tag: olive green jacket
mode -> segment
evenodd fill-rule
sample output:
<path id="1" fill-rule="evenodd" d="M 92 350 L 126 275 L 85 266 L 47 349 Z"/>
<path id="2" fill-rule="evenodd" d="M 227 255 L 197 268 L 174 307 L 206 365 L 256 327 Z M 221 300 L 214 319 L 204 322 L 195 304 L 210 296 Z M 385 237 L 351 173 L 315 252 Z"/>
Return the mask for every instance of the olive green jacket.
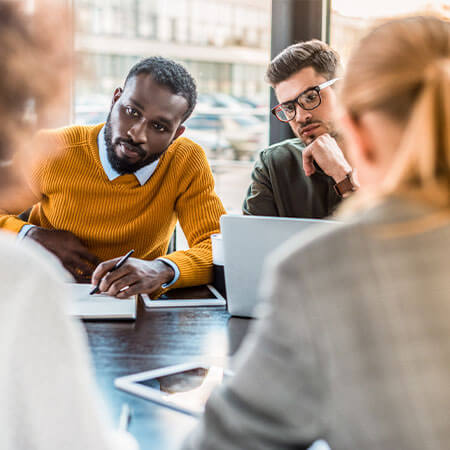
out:
<path id="1" fill-rule="evenodd" d="M 302 150 L 304 146 L 298 138 L 294 138 L 272 145 L 261 152 L 252 172 L 252 181 L 249 187 L 243 206 L 243 213 L 249 215 L 256 215 L 307 218 L 323 218 L 332 214 L 341 199 L 333 189 L 334 180 L 323 172 L 316 165 L 316 172 L 309 177 L 305 175 L 302 162 Z"/>

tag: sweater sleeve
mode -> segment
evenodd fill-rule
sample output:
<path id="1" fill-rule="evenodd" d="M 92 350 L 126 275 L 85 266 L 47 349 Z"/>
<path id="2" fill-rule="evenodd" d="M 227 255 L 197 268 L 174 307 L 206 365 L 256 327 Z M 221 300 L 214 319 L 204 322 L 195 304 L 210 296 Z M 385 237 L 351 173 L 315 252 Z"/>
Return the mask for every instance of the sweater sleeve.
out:
<path id="1" fill-rule="evenodd" d="M 262 151 L 259 156 L 259 158 L 256 162 L 251 176 L 252 180 L 243 203 L 243 213 L 247 215 L 272 216 L 279 216 L 279 214 L 274 198 L 270 175 L 265 162 L 266 152 Z"/>
<path id="2" fill-rule="evenodd" d="M 0 229 L 14 233 L 18 233 L 27 222 L 18 217 L 19 214 L 27 210 L 31 207 L 38 201 L 38 197 L 28 184 L 28 180 L 20 175 L 12 175 L 8 181 L 8 187 L 2 191 L 2 195 L 0 197 Z M 10 169 L 20 174 L 19 169 L 14 166 Z"/>
<path id="3" fill-rule="evenodd" d="M 19 233 L 23 226 L 27 224 L 29 223 L 27 222 L 22 220 L 16 216 L 7 214 L 7 212 L 5 211 L 0 210 L 0 228 L 15 233 Z"/>
<path id="4" fill-rule="evenodd" d="M 201 148 L 194 144 L 183 176 L 183 192 L 179 195 L 175 207 L 180 224 L 186 236 L 190 249 L 185 251 L 177 251 L 163 257 L 174 262 L 180 270 L 180 277 L 170 288 L 177 288 L 211 283 L 213 278 L 212 267 L 212 259 L 211 234 L 220 233 L 220 217 L 226 212 L 214 189 L 214 180 L 206 156 Z"/>

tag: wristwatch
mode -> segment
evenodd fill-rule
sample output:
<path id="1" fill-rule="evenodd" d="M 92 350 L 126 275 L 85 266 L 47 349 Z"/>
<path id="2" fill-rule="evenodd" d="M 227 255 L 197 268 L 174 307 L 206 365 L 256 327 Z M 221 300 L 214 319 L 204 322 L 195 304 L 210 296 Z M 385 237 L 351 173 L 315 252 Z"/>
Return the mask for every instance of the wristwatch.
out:
<path id="1" fill-rule="evenodd" d="M 344 179 L 337 183 L 333 186 L 335 191 L 340 197 L 344 197 L 346 193 L 352 192 L 357 190 L 358 186 L 358 184 L 354 181 L 353 176 L 353 171 L 349 171 L 346 175 Z"/>

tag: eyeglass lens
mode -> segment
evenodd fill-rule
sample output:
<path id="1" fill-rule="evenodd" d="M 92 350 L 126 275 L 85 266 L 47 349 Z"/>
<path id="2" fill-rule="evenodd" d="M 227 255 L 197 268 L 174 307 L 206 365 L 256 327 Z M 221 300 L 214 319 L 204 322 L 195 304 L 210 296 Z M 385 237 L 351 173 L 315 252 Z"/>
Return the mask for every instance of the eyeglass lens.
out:
<path id="1" fill-rule="evenodd" d="M 316 89 L 310 89 L 303 93 L 298 97 L 296 101 L 303 109 L 307 110 L 311 110 L 315 108 L 319 105 L 321 101 L 319 93 Z M 295 117 L 296 111 L 296 107 L 295 102 L 289 102 L 280 105 L 278 109 L 277 107 L 276 114 L 277 118 L 282 121 L 287 121 L 291 120 Z"/>

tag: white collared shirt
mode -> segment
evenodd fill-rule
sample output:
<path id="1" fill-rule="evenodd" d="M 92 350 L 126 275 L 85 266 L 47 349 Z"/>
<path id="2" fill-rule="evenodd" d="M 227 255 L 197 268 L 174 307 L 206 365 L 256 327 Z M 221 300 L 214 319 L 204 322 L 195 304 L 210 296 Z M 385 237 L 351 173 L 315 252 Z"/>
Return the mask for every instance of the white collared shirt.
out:
<path id="1" fill-rule="evenodd" d="M 105 127 L 103 126 L 98 135 L 97 140 L 97 144 L 99 152 L 99 157 L 103 168 L 109 180 L 112 181 L 122 175 L 114 169 L 111 164 L 108 158 L 107 153 L 107 149 L 104 134 Z M 142 187 L 151 177 L 154 173 L 156 169 L 159 162 L 159 159 L 137 170 L 134 174 L 139 182 Z"/>

